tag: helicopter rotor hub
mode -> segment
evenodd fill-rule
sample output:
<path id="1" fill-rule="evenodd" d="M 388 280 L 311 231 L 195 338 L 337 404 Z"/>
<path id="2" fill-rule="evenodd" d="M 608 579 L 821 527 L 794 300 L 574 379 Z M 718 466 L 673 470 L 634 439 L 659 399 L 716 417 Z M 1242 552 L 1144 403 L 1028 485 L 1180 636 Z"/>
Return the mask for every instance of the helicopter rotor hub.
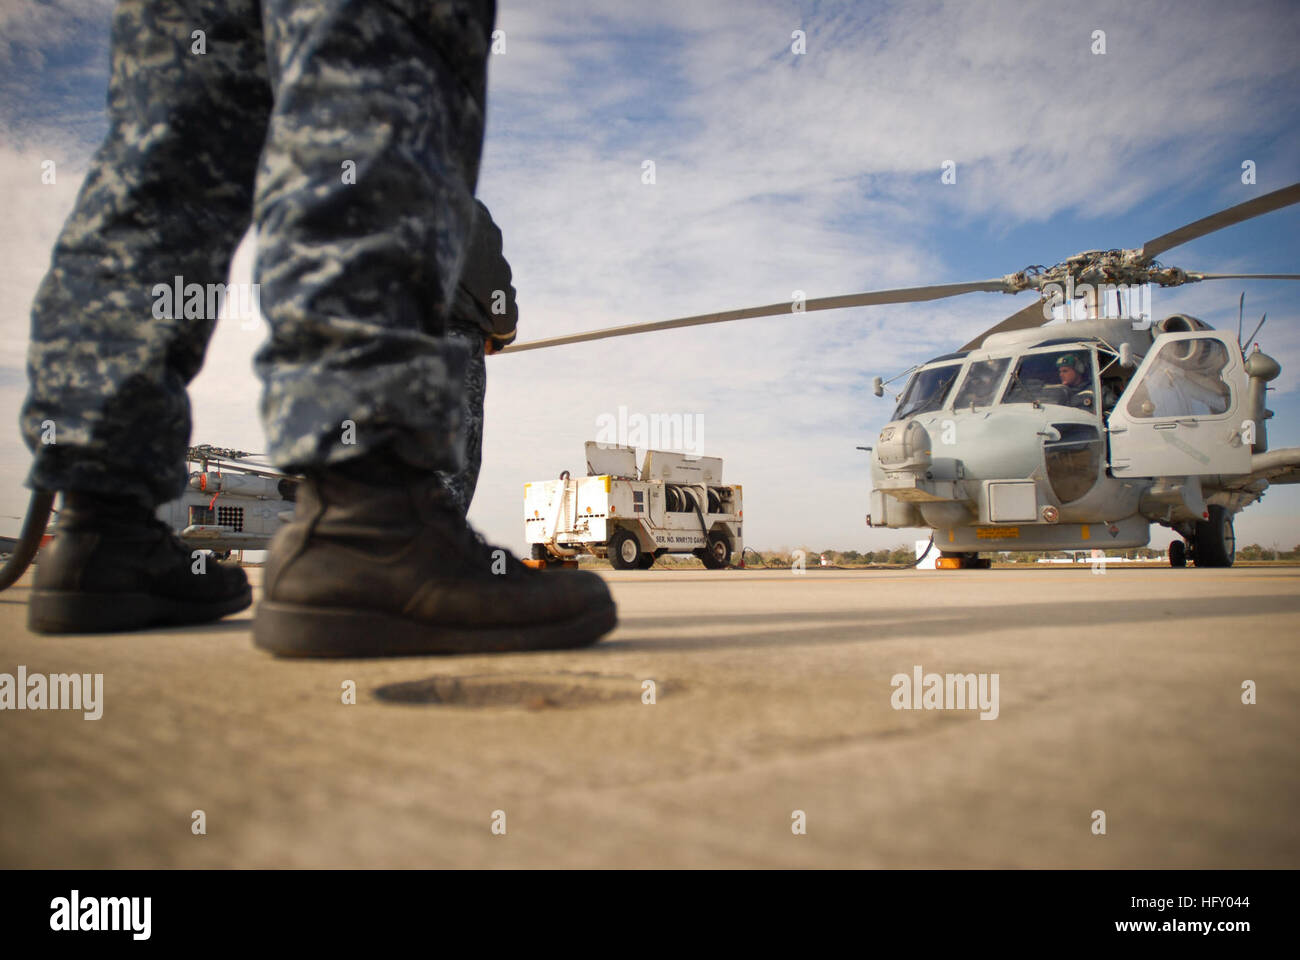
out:
<path id="1" fill-rule="evenodd" d="M 1199 279 L 1181 268 L 1164 266 L 1154 259 L 1145 258 L 1139 250 L 1125 249 L 1084 251 L 1052 266 L 1032 265 L 1020 271 L 1002 277 L 1008 292 L 1018 292 L 1030 289 L 1040 291 L 1052 284 L 1060 286 L 1081 284 L 1125 286 L 1137 286 L 1153 283 L 1163 287 L 1178 286 Z"/>

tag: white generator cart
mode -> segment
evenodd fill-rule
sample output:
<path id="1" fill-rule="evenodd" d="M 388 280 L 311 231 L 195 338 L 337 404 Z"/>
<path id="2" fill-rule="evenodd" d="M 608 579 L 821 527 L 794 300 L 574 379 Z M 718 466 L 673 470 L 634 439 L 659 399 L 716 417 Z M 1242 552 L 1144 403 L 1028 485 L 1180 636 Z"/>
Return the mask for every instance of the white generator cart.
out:
<path id="1" fill-rule="evenodd" d="M 616 570 L 647 569 L 665 553 L 692 553 L 711 569 L 723 569 L 742 553 L 742 487 L 722 484 L 722 459 L 648 450 L 638 475 L 634 447 L 586 443 L 587 476 L 573 479 L 566 470 L 559 479 L 527 483 L 524 490 L 525 539 L 531 545 L 532 559 L 539 564 L 561 562 L 585 553 L 608 558 Z"/>

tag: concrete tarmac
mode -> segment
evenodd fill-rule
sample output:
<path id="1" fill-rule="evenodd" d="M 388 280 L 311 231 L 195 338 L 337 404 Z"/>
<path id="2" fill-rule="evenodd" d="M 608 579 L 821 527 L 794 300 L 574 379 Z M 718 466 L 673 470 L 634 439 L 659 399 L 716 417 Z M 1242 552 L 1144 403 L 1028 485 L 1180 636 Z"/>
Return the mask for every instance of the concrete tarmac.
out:
<path id="1" fill-rule="evenodd" d="M 1300 569 L 1118 569 L 1099 576 L 1089 570 L 893 571 L 657 571 L 605 574 L 620 607 L 620 627 L 597 647 L 579 652 L 358 661 L 279 661 L 251 647 L 251 610 L 211 626 L 96 637 L 38 637 L 24 629 L 29 576 L 0 597 L 0 673 L 103 673 L 102 718 L 88 721 L 76 710 L 0 711 L 0 867 L 1300 867 Z M 997 675 L 998 709 L 894 709 L 892 677 L 921 673 Z M 1255 704 L 1242 703 L 1245 682 L 1255 685 Z"/>

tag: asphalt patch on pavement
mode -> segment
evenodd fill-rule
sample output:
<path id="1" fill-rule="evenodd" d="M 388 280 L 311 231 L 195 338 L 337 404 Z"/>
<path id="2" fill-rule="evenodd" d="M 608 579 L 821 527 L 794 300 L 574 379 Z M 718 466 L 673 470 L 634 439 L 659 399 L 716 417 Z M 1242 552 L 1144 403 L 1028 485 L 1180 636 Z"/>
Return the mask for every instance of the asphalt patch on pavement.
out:
<path id="1" fill-rule="evenodd" d="M 627 675 L 555 672 L 544 674 L 437 675 L 424 679 L 383 685 L 373 692 L 379 700 L 397 704 L 446 706 L 471 708 L 506 707 L 534 710 L 577 707 L 620 702 L 635 705 L 642 702 L 645 679 Z M 665 684 L 655 681 L 655 699 L 666 693 Z"/>

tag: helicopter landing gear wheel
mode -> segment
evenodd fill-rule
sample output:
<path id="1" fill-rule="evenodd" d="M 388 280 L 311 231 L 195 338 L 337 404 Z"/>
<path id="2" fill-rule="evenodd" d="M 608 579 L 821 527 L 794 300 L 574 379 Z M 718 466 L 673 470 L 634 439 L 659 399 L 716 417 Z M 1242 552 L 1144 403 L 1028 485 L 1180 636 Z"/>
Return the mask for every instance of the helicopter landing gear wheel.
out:
<path id="1" fill-rule="evenodd" d="M 656 558 L 655 553 L 647 552 L 641 554 L 637 563 L 637 569 L 646 570 L 651 569 L 655 562 Z"/>
<path id="2" fill-rule="evenodd" d="M 1169 563 L 1172 568 L 1186 568 L 1187 556 L 1186 544 L 1180 539 L 1175 539 L 1169 544 L 1168 555 Z"/>
<path id="3" fill-rule="evenodd" d="M 1208 508 L 1209 519 L 1196 523 L 1194 545 L 1192 553 L 1193 561 L 1197 567 L 1231 567 L 1235 558 L 1235 532 L 1232 514 L 1221 506 L 1213 505 Z"/>
<path id="4" fill-rule="evenodd" d="M 641 559 L 641 552 L 638 540 L 633 533 L 625 529 L 619 529 L 609 541 L 607 548 L 607 554 L 612 566 L 617 570 L 630 570 L 637 569 Z"/>
<path id="5" fill-rule="evenodd" d="M 716 531 L 709 534 L 707 540 L 707 546 L 702 550 L 698 551 L 697 554 L 707 569 L 723 569 L 730 565 L 731 547 L 729 542 L 725 536 Z"/>

